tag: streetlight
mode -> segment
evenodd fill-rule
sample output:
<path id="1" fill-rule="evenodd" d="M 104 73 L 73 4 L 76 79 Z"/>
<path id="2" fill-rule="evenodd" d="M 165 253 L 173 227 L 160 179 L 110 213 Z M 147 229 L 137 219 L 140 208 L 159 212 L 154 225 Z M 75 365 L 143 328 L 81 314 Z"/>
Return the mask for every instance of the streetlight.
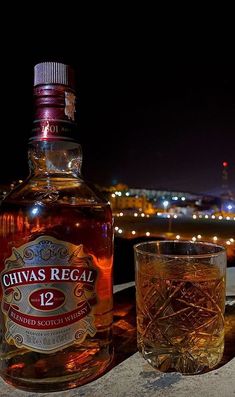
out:
<path id="1" fill-rule="evenodd" d="M 163 206 L 165 210 L 166 211 L 169 204 L 169 201 L 168 200 L 164 200 L 163 202 Z"/>

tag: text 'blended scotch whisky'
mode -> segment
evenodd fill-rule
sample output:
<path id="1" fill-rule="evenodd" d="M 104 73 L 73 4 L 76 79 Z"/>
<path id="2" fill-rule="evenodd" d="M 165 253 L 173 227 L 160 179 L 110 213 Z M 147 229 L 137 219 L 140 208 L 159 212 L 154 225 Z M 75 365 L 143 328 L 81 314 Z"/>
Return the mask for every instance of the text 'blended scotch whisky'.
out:
<path id="1" fill-rule="evenodd" d="M 75 95 L 73 77 L 73 72 L 69 66 L 53 62 L 46 62 L 35 65 L 34 88 L 35 111 L 33 130 L 29 142 L 29 159 L 30 177 L 11 192 L 2 203 L 0 217 L 0 267 L 1 293 L 0 374 L 7 382 L 17 387 L 34 391 L 55 391 L 74 387 L 88 382 L 102 374 L 109 365 L 113 357 L 112 336 L 112 276 L 113 230 L 111 210 L 109 204 L 90 188 L 83 180 L 80 173 L 82 159 L 81 148 L 77 141 L 77 130 L 75 120 Z"/>

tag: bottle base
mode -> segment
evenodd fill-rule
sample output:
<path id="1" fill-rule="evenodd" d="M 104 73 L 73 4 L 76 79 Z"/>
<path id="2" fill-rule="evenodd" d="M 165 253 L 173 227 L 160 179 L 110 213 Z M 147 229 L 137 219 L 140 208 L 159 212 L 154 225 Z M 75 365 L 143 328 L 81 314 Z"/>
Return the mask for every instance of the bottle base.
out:
<path id="1" fill-rule="evenodd" d="M 41 393 L 50 392 L 56 392 L 60 391 L 67 390 L 81 386 L 93 381 L 103 375 L 111 369 L 113 360 L 113 353 L 110 359 L 102 364 L 88 368 L 86 373 L 83 371 L 69 375 L 58 377 L 43 379 L 17 378 L 7 375 L 8 374 L 1 375 L 4 381 L 14 387 L 25 391 L 32 392 L 43 392 Z"/>

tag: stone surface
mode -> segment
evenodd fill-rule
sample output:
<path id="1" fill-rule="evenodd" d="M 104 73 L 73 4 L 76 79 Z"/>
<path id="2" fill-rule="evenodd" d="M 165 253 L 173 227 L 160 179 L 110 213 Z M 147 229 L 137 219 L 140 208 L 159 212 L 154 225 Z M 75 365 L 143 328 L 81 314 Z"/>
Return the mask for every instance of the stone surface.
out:
<path id="1" fill-rule="evenodd" d="M 232 295 L 235 296 L 235 267 L 230 267 L 232 268 L 227 268 L 226 286 L 226 294 L 230 296 Z"/>
<path id="2" fill-rule="evenodd" d="M 163 374 L 155 370 L 141 357 L 138 352 L 131 357 L 99 379 L 84 386 L 69 391 L 54 393 L 50 393 L 51 396 L 62 397 L 142 397 L 146 396 L 149 397 L 199 397 L 203 396 L 210 397 L 232 397 L 235 393 L 235 359 L 226 365 L 216 370 L 205 374 L 193 376 L 183 376 L 177 373 Z M 0 397 L 23 397 L 48 396 L 48 393 L 30 393 L 17 390 L 1 381 L 0 386 Z"/>

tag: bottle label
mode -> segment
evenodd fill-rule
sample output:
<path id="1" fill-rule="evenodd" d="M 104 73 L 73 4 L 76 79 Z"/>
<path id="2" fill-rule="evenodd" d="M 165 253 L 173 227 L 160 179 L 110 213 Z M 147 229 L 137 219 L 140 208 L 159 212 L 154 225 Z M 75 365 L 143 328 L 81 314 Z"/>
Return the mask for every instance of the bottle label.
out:
<path id="1" fill-rule="evenodd" d="M 32 137 L 29 138 L 29 142 L 38 141 L 47 141 L 51 140 L 56 141 L 66 141 L 77 142 L 77 125 L 69 121 L 56 119 L 51 120 L 49 119 L 40 119 L 34 121 L 34 127 L 32 131 Z"/>
<path id="2" fill-rule="evenodd" d="M 76 112 L 75 106 L 75 102 L 76 98 L 74 94 L 71 92 L 69 92 L 65 91 L 65 114 L 68 118 L 70 120 L 75 121 L 75 110 Z"/>
<path id="3" fill-rule="evenodd" d="M 35 118 L 33 125 L 32 134 L 28 141 L 38 141 L 66 141 L 77 142 L 77 125 L 75 121 L 75 117 L 76 107 L 75 108 L 76 96 L 72 91 L 67 91 L 60 87 L 60 88 L 53 86 L 47 86 L 46 89 L 35 87 L 35 95 L 37 99 L 36 104 L 37 102 Z"/>
<path id="4" fill-rule="evenodd" d="M 14 344 L 19 348 L 27 348 L 36 352 L 49 353 L 54 352 L 75 343 L 82 343 L 87 335 L 94 336 L 96 332 L 94 321 L 93 308 L 97 302 L 96 291 L 97 270 L 94 265 L 92 257 L 84 252 L 83 245 L 74 245 L 70 243 L 58 240 L 50 236 L 43 236 L 12 250 L 12 254 L 5 262 L 5 269 L 1 274 L 1 282 L 3 293 L 2 308 L 6 329 L 5 338 L 9 344 Z"/>

